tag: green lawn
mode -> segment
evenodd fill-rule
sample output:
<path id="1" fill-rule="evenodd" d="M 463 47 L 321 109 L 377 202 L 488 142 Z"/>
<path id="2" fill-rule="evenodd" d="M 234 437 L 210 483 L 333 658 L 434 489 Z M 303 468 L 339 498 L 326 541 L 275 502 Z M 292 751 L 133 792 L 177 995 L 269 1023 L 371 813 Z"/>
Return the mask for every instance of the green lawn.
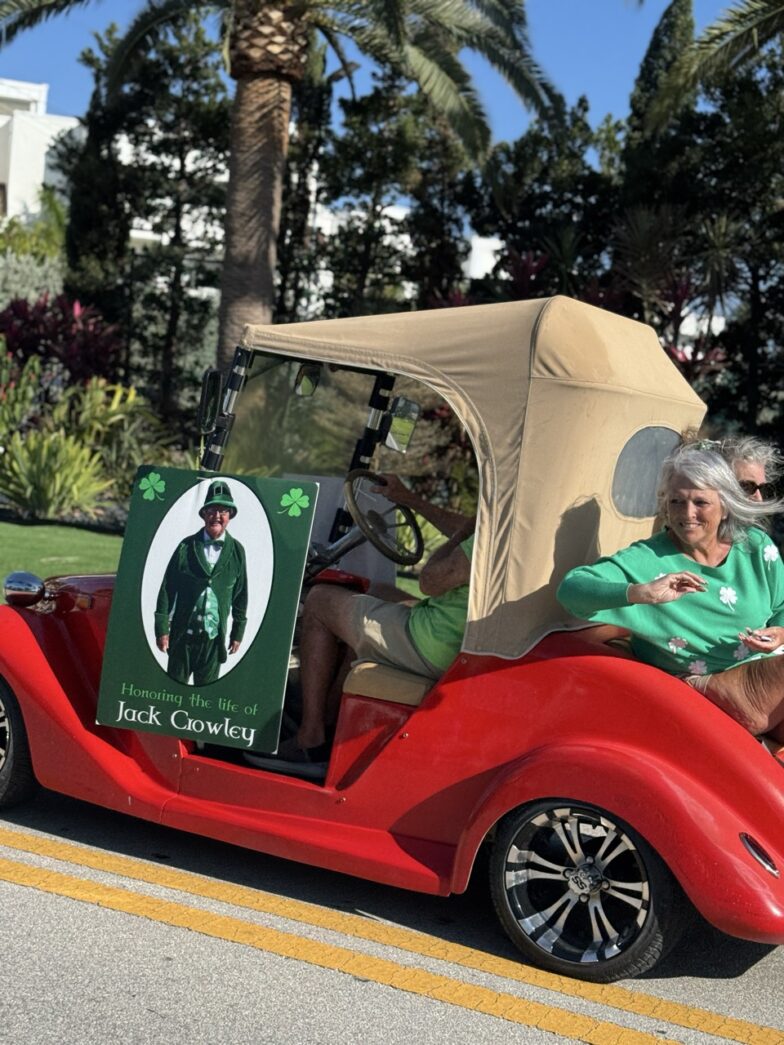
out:
<path id="1" fill-rule="evenodd" d="M 122 541 L 121 536 L 103 534 L 57 525 L 25 525 L 0 522 L 0 582 L 10 572 L 22 570 L 36 574 L 42 578 L 66 574 L 115 572 L 118 563 Z M 417 597 L 422 597 L 416 579 L 397 577 L 397 586 Z"/>
<path id="2" fill-rule="evenodd" d="M 120 536 L 103 534 L 57 525 L 25 525 L 0 522 L 0 580 L 13 571 L 26 570 L 43 578 L 66 574 L 115 572 L 117 566 L 122 540 Z"/>

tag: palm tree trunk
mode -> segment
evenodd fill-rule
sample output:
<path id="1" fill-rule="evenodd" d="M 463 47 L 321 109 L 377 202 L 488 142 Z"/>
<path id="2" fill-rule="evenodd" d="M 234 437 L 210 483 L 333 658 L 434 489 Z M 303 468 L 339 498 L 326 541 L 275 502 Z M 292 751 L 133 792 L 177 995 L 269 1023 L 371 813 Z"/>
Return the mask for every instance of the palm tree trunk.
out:
<path id="1" fill-rule="evenodd" d="M 291 82 L 273 74 L 238 79 L 232 112 L 231 139 L 224 262 L 222 270 L 219 327 L 218 366 L 227 366 L 246 323 L 268 323 L 272 317 L 277 238 L 280 216 L 283 177 L 288 146 L 291 93 Z"/>

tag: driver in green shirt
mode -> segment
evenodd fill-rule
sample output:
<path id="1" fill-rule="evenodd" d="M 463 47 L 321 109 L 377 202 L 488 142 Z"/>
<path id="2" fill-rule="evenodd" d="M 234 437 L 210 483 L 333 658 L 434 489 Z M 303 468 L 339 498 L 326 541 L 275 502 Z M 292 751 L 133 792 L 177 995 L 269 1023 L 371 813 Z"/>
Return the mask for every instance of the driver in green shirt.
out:
<path id="1" fill-rule="evenodd" d="M 324 584 L 313 586 L 305 602 L 300 647 L 303 714 L 292 756 L 307 760 L 309 750 L 318 749 L 325 741 L 325 729 L 336 720 L 342 686 L 353 659 L 369 659 L 437 680 L 449 666 L 461 647 L 466 620 L 475 518 L 433 505 L 412 491 L 395 475 L 385 475 L 386 486 L 375 488 L 392 501 L 415 510 L 449 539 L 431 555 L 421 572 L 418 583 L 426 598 L 419 600 L 386 585 L 373 594 L 361 594 L 336 585 Z"/>

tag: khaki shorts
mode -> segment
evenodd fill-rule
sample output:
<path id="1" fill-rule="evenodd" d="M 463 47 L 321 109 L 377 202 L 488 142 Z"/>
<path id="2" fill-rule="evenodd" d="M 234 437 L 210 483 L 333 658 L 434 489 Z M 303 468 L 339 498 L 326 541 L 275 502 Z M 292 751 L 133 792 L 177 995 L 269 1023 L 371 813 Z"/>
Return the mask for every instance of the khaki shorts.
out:
<path id="1" fill-rule="evenodd" d="M 359 660 L 370 660 L 382 663 L 434 679 L 439 679 L 444 671 L 434 666 L 419 654 L 410 637 L 407 625 L 411 606 L 404 603 L 388 602 L 373 596 L 359 594 L 354 596 L 350 621 L 350 644 Z"/>

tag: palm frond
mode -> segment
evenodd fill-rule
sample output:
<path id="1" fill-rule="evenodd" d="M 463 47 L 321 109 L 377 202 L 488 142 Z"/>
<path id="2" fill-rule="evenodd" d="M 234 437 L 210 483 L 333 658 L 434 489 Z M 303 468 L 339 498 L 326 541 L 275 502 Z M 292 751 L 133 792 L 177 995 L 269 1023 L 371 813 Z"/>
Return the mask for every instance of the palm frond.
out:
<path id="1" fill-rule="evenodd" d="M 386 34 L 376 25 L 352 26 L 351 35 L 361 50 L 380 64 L 384 64 L 399 71 L 418 86 L 433 109 L 443 117 L 461 141 L 469 157 L 476 162 L 483 162 L 489 148 L 490 132 L 486 116 L 469 75 L 457 56 L 455 43 L 446 31 L 425 33 L 423 27 L 418 35 L 422 39 L 406 41 L 402 49 L 395 48 Z"/>
<path id="2" fill-rule="evenodd" d="M 431 42 L 430 53 L 412 44 L 408 44 L 404 49 L 405 64 L 411 75 L 435 110 L 442 114 L 463 144 L 468 155 L 477 162 L 482 163 L 488 152 L 490 141 L 490 131 L 486 115 L 468 74 L 455 55 L 441 51 Z"/>
<path id="3" fill-rule="evenodd" d="M 704 246 L 699 259 L 707 301 L 712 310 L 717 302 L 724 308 L 726 298 L 735 278 L 737 265 L 740 223 L 726 214 L 721 213 L 704 222 L 701 229 Z"/>
<path id="4" fill-rule="evenodd" d="M 336 29 L 331 20 L 319 20 L 315 24 L 336 56 L 340 67 L 340 77 L 333 73 L 330 78 L 333 81 L 343 76 L 348 82 L 352 98 L 356 98 L 355 86 L 353 76 L 358 67 L 357 63 L 349 59 L 339 33 Z"/>
<path id="5" fill-rule="evenodd" d="M 784 31 L 784 0 L 739 0 L 735 7 L 728 9 L 717 21 L 710 25 L 674 65 L 666 77 L 650 112 L 647 123 L 650 130 L 658 131 L 679 108 L 682 99 L 688 97 L 699 84 L 714 82 L 724 71 L 743 65 L 763 47 Z"/>
<path id="6" fill-rule="evenodd" d="M 724 69 L 740 65 L 784 30 L 784 0 L 743 0 L 737 6 L 728 10 L 719 20 L 708 27 L 693 45 L 693 66 L 702 78 L 709 78 Z"/>
<path id="7" fill-rule="evenodd" d="M 523 0 L 408 0 L 405 27 L 405 44 L 429 53 L 428 41 L 432 39 L 449 40 L 455 50 L 466 48 L 480 54 L 507 80 L 524 103 L 539 113 L 551 108 L 558 110 L 561 104 L 560 97 L 532 55 Z M 322 22 L 328 7 L 334 32 L 346 35 L 378 61 L 392 61 L 396 52 L 401 50 L 396 38 L 387 31 L 386 25 L 371 17 L 367 3 L 350 2 L 326 4 L 317 0 L 313 14 L 315 24 Z"/>
<path id="8" fill-rule="evenodd" d="M 488 33 L 506 41 L 508 48 L 530 51 L 526 18 L 518 0 L 411 0 L 411 16 L 409 20 L 409 39 L 427 29 L 440 33 L 446 32 L 456 40 L 461 40 L 466 47 L 475 49 L 480 38 Z"/>
<path id="9" fill-rule="evenodd" d="M 395 48 L 401 48 L 407 35 L 406 22 L 406 5 L 405 0 L 366 0 L 362 5 L 364 9 L 364 16 L 368 21 L 376 24 L 388 37 Z"/>
<path id="10" fill-rule="evenodd" d="M 528 107 L 538 114 L 561 107 L 563 103 L 562 97 L 549 80 L 531 53 L 509 48 L 503 40 L 499 40 L 493 35 L 488 34 L 482 38 L 475 41 L 475 50 L 486 58 L 493 68 L 503 76 Z"/>
<path id="11" fill-rule="evenodd" d="M 0 47 L 10 43 L 18 33 L 38 25 L 52 17 L 92 3 L 94 0 L 0 0 Z"/>
<path id="12" fill-rule="evenodd" d="M 508 15 L 509 0 L 482 4 L 478 2 L 473 7 L 462 0 L 439 0 L 435 3 L 422 3 L 428 12 L 423 24 L 412 40 L 421 47 L 429 34 L 447 32 L 455 41 L 483 56 L 495 70 L 503 76 L 527 106 L 540 114 L 552 108 L 559 108 L 563 101 L 533 57 L 524 20 L 515 10 L 509 18 L 498 23 L 489 22 L 481 8 L 503 8 L 502 15 Z"/>
<path id="13" fill-rule="evenodd" d="M 154 40 L 162 28 L 174 23 L 194 6 L 185 0 L 161 0 L 151 3 L 138 14 L 113 49 L 107 65 L 107 89 L 110 94 L 116 92 L 122 84 L 123 73 L 134 54 L 138 54 L 143 47 Z"/>
<path id="14" fill-rule="evenodd" d="M 473 4 L 478 11 L 500 30 L 517 37 L 521 36 L 527 39 L 528 29 L 527 10 L 523 0 L 472 0 Z"/>

